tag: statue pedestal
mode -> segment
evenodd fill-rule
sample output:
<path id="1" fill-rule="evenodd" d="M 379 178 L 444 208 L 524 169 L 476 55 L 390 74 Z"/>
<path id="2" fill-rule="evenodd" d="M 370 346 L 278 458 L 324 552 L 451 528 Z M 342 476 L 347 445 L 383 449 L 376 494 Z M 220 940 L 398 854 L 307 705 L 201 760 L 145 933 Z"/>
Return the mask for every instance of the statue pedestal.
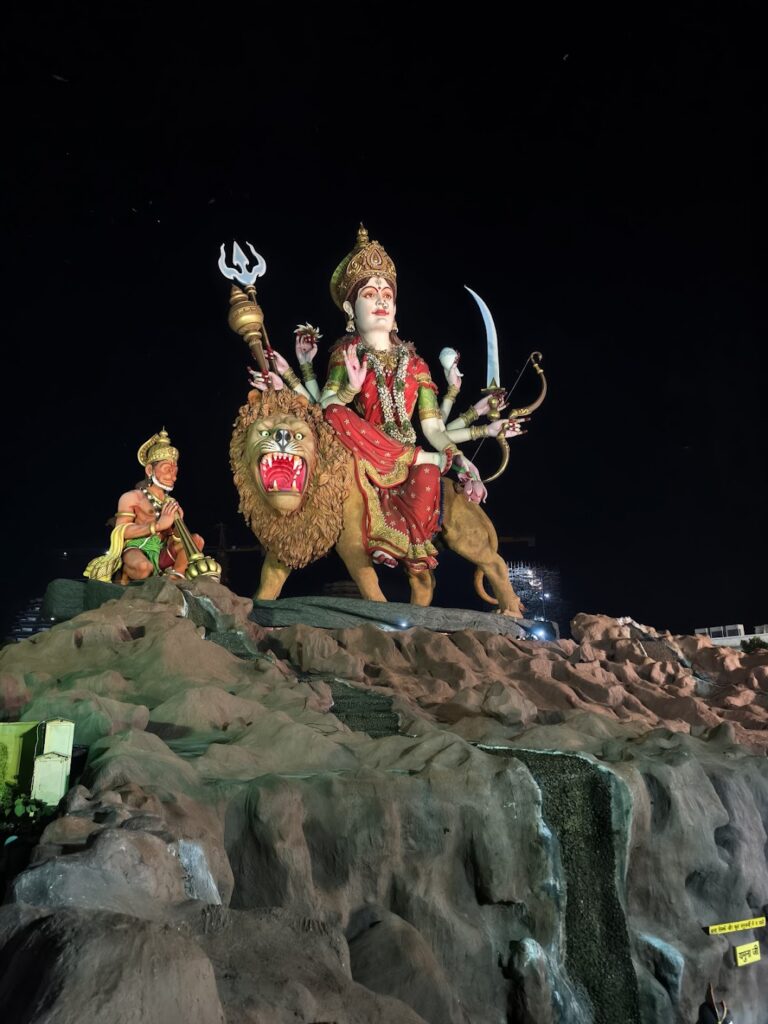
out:
<path id="1" fill-rule="evenodd" d="M 556 622 L 512 618 L 494 613 L 465 609 L 417 606 L 398 602 L 374 602 L 352 597 L 307 596 L 255 602 L 250 618 L 260 626 L 276 628 L 300 624 L 326 629 L 354 628 L 370 622 L 387 631 L 395 631 L 418 627 L 442 633 L 473 630 L 505 635 L 518 639 L 530 637 L 535 630 L 545 628 L 547 639 L 558 639 L 559 633 Z M 138 582 L 125 587 L 113 584 L 82 580 L 57 579 L 48 584 L 43 603 L 43 614 L 51 622 L 61 622 L 146 585 Z"/>
<path id="2" fill-rule="evenodd" d="M 550 638 L 557 638 L 558 632 L 556 623 L 517 619 L 488 612 L 431 606 L 421 607 L 406 603 L 389 602 L 385 603 L 368 601 L 362 599 L 326 596 L 284 598 L 274 601 L 255 601 L 251 619 L 263 627 L 283 627 L 300 624 L 329 629 L 350 628 L 372 623 L 387 631 L 418 627 L 444 633 L 456 632 L 462 630 L 477 630 L 506 635 L 521 639 L 530 635 L 534 628 L 547 627 Z"/>

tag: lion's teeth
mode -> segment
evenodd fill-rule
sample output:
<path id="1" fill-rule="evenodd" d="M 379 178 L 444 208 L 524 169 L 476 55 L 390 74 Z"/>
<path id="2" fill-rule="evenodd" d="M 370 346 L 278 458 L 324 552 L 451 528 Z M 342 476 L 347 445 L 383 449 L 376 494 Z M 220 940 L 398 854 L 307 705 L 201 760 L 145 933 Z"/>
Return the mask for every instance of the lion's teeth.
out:
<path id="1" fill-rule="evenodd" d="M 298 491 L 297 483 L 295 479 L 292 482 L 292 490 L 297 491 Z"/>
<path id="2" fill-rule="evenodd" d="M 277 481 L 273 481 L 272 487 L 269 489 L 273 491 L 278 491 L 278 486 Z"/>

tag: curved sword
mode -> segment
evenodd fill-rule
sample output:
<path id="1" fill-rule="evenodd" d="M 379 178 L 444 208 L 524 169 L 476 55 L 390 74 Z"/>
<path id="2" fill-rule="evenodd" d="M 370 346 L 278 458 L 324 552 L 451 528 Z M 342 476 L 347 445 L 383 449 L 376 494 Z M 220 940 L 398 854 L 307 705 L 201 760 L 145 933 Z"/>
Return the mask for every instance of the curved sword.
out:
<path id="1" fill-rule="evenodd" d="M 500 399 L 497 392 L 501 391 L 497 333 L 493 318 L 487 305 L 472 289 L 465 285 L 465 289 L 473 296 L 480 310 L 486 330 L 487 346 L 487 380 L 485 392 L 490 393 L 489 406 L 489 419 L 498 420 L 501 415 L 498 408 Z M 540 393 L 537 399 L 528 406 L 506 410 L 505 419 L 515 419 L 529 415 L 543 403 L 547 393 L 547 383 L 546 378 L 539 364 L 542 359 L 541 353 L 533 351 L 527 360 L 510 392 L 514 390 L 529 362 L 539 377 L 540 383 Z M 507 468 L 510 454 L 508 442 L 502 430 L 496 439 L 502 452 L 502 460 L 496 471 L 490 476 L 484 479 L 486 483 L 498 478 Z"/>
<path id="2" fill-rule="evenodd" d="M 472 289 L 465 285 L 465 289 L 471 294 L 478 306 L 486 329 L 487 349 L 487 372 L 486 389 L 500 389 L 500 376 L 497 333 L 494 321 L 488 306 L 480 296 Z"/>
<path id="3" fill-rule="evenodd" d="M 489 308 L 482 298 L 472 289 L 465 285 L 465 289 L 471 294 L 479 307 L 486 331 L 487 349 L 487 368 L 486 387 L 484 391 L 491 393 L 489 399 L 489 419 L 498 420 L 501 415 L 498 408 L 499 402 L 499 397 L 496 393 L 501 390 L 498 348 L 498 337 L 494 321 Z M 498 478 L 505 470 L 508 464 L 510 454 L 508 442 L 503 430 L 495 437 L 502 453 L 502 459 L 496 471 L 483 482 L 489 482 Z"/>

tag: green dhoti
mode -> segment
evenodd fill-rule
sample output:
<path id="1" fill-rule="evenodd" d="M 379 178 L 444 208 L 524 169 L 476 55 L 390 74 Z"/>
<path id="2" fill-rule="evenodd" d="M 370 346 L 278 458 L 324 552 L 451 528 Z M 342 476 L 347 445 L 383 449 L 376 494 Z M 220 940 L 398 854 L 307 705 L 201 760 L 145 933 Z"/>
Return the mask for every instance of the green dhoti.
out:
<path id="1" fill-rule="evenodd" d="M 123 548 L 124 551 L 130 548 L 134 548 L 140 550 L 147 558 L 152 563 L 155 574 L 160 574 L 160 569 L 159 562 L 160 556 L 167 542 L 160 535 L 151 535 L 145 537 L 130 539 L 125 542 Z"/>

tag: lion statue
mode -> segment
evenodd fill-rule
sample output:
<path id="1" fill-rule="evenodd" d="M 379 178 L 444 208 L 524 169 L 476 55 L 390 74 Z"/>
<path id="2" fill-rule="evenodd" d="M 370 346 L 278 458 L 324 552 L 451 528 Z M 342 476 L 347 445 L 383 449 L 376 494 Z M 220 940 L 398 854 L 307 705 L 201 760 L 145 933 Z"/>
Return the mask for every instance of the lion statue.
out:
<path id="1" fill-rule="evenodd" d="M 236 420 L 230 446 L 230 459 L 242 513 L 266 553 L 256 599 L 277 599 L 290 573 L 324 556 L 334 547 L 365 600 L 386 601 L 362 537 L 363 499 L 354 480 L 352 455 L 339 443 L 332 428 L 324 421 L 321 409 L 289 389 L 277 391 L 251 391 Z M 443 514 L 440 537 L 447 547 L 475 565 L 475 589 L 482 599 L 498 606 L 499 613 L 522 618 L 523 608 L 509 581 L 506 564 L 498 554 L 498 537 L 491 521 L 478 504 L 471 503 L 443 477 Z M 431 605 L 435 583 L 433 572 L 408 573 L 413 605 Z M 483 577 L 487 577 L 495 597 L 488 596 L 483 585 Z"/>

